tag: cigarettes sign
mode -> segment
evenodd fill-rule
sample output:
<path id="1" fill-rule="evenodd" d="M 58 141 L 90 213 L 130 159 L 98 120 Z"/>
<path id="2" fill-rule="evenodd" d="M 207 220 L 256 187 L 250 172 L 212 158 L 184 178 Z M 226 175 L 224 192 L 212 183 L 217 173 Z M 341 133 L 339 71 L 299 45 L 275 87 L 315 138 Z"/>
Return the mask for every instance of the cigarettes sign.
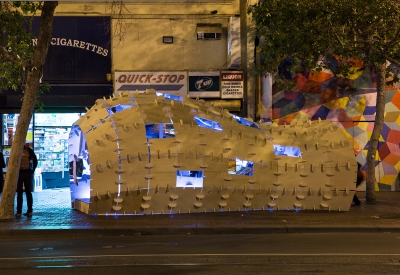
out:
<path id="1" fill-rule="evenodd" d="M 222 71 L 221 74 L 221 97 L 222 99 L 233 98 L 243 98 L 244 91 L 243 87 L 244 83 L 244 75 L 242 71 Z"/>
<path id="2" fill-rule="evenodd" d="M 187 71 L 178 71 L 156 72 L 131 72 L 115 72 L 115 80 L 114 87 L 116 96 L 123 91 L 136 91 L 143 92 L 147 89 L 153 88 L 158 92 L 174 94 L 181 96 L 187 96 Z"/>

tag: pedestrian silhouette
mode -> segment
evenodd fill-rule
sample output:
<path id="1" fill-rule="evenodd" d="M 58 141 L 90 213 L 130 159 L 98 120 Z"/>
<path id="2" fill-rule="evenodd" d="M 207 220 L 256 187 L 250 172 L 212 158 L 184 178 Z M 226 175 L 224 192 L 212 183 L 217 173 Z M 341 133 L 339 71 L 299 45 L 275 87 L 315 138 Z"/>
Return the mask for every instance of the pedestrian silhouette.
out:
<path id="1" fill-rule="evenodd" d="M 356 188 L 361 184 L 364 179 L 364 175 L 363 174 L 360 170 L 361 168 L 361 164 L 359 163 L 357 163 L 358 167 L 357 170 L 356 187 Z M 353 202 L 352 206 L 359 206 L 361 205 L 361 201 L 360 201 L 355 193 L 353 197 Z"/>
<path id="2" fill-rule="evenodd" d="M 3 169 L 4 167 L 5 169 L 5 164 L 4 157 L 2 151 L 2 146 L 0 146 L 0 194 L 2 193 L 4 184 Z"/>
<path id="3" fill-rule="evenodd" d="M 22 153 L 19 174 L 17 185 L 17 207 L 16 218 L 21 218 L 23 199 L 23 192 L 25 191 L 27 203 L 27 212 L 23 215 L 31 218 L 33 210 L 33 198 L 32 193 L 33 175 L 36 168 L 38 164 L 38 161 L 36 156 L 32 149 L 29 146 L 25 145 L 24 146 Z"/>

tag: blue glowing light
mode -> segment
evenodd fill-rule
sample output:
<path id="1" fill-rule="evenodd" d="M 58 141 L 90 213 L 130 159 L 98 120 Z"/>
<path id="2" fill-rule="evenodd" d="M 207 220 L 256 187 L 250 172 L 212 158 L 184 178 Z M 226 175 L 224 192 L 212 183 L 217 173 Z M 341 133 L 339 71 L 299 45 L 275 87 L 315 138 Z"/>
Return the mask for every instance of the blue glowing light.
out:
<path id="1" fill-rule="evenodd" d="M 219 123 L 211 120 L 196 116 L 194 118 L 198 125 L 199 126 L 204 128 L 213 129 L 218 131 L 222 131 L 223 130 Z"/>
<path id="2" fill-rule="evenodd" d="M 275 155 L 283 156 L 296 157 L 300 158 L 301 157 L 301 153 L 300 148 L 296 147 L 279 145 L 273 145 L 274 149 Z"/>
<path id="3" fill-rule="evenodd" d="M 119 104 L 112 107 L 108 108 L 107 109 L 108 112 L 111 116 L 111 114 L 120 112 L 124 110 L 129 109 L 137 105 L 131 104 Z"/>
<path id="4" fill-rule="evenodd" d="M 243 160 L 241 160 L 237 158 L 233 159 L 230 159 L 228 163 L 228 174 L 244 175 L 248 176 L 252 176 L 254 171 L 254 163 L 249 161 Z"/>
<path id="5" fill-rule="evenodd" d="M 164 93 L 156 92 L 156 95 L 159 96 L 163 96 L 165 98 L 172 100 L 183 102 L 183 97 L 177 95 L 169 94 Z"/>
<path id="6" fill-rule="evenodd" d="M 154 123 L 152 124 L 147 124 L 145 125 L 146 131 L 146 135 L 148 139 L 156 139 L 171 138 L 175 137 L 175 131 L 173 123 Z"/>
<path id="7" fill-rule="evenodd" d="M 254 122 L 251 121 L 235 115 L 232 115 L 233 118 L 239 123 L 243 125 L 257 129 L 259 129 L 260 131 L 261 128 L 257 126 Z"/>

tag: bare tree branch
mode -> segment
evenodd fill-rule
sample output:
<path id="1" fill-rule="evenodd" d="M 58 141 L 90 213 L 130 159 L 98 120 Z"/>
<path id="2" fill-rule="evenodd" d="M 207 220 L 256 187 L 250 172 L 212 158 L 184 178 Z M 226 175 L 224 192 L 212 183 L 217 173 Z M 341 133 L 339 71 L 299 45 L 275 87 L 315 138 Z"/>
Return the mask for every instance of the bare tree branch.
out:
<path id="1" fill-rule="evenodd" d="M 393 46 L 394 44 L 399 42 L 400 32 L 400 27 L 397 27 L 396 33 L 395 34 L 392 39 L 388 42 L 387 42 L 385 47 L 385 51 L 389 48 Z M 398 26 L 400 26 L 400 22 L 399 21 Z"/>
<path id="2" fill-rule="evenodd" d="M 381 50 L 380 50 L 373 46 L 371 46 L 371 50 L 382 55 L 385 59 L 396 65 L 400 67 L 400 62 L 397 60 L 393 58 L 392 58 L 385 53 Z"/>
<path id="3" fill-rule="evenodd" d="M 21 64 L 23 68 L 27 66 L 27 63 L 23 62 L 18 56 L 15 56 L 12 54 L 7 50 L 2 47 L 0 49 L 0 55 L 1 55 L 11 62 L 17 64 Z"/>
<path id="4" fill-rule="evenodd" d="M 344 45 L 340 38 L 337 34 L 335 28 L 334 28 L 332 23 L 329 18 L 328 21 L 330 26 L 330 30 L 331 28 L 332 32 L 336 38 L 338 42 L 341 46 L 343 49 L 344 47 Z"/>
<path id="5" fill-rule="evenodd" d="M 113 26 L 109 23 L 110 25 L 106 27 L 110 33 L 111 31 L 112 39 L 115 43 L 112 47 L 117 47 L 122 44 L 123 45 L 125 38 L 125 36 L 129 33 L 130 29 L 130 25 L 128 24 L 130 19 L 125 18 L 123 15 L 132 14 L 128 8 L 125 5 L 124 1 L 112 1 L 111 3 L 105 2 L 107 3 L 106 8 L 110 16 L 114 18 L 115 25 Z"/>

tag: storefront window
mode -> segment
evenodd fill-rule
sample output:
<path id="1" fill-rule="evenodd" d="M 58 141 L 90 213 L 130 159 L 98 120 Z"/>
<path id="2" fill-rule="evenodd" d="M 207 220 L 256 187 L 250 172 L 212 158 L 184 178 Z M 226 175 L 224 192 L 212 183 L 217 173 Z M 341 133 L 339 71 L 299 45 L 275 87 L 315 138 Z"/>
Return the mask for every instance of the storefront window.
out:
<path id="1" fill-rule="evenodd" d="M 67 171 L 69 170 L 68 163 L 68 138 L 71 127 L 74 122 L 79 119 L 80 114 L 76 113 L 71 113 L 67 114 L 35 114 L 34 123 L 35 124 L 34 131 L 34 150 L 38 158 L 38 168 L 41 168 L 42 172 L 56 172 Z"/>
<path id="2" fill-rule="evenodd" d="M 14 139 L 14 136 L 16 131 L 16 127 L 18 123 L 19 115 L 20 114 L 4 114 L 3 119 L 3 127 L 4 131 L 3 140 L 3 145 L 7 145 L 11 146 Z M 33 118 L 30 123 L 26 138 L 26 143 L 30 144 L 31 145 L 33 141 Z"/>
<path id="3" fill-rule="evenodd" d="M 48 188 L 65 186 L 69 185 L 68 141 L 69 134 L 72 126 L 80 117 L 81 113 L 39 113 L 33 116 L 26 138 L 26 142 L 32 147 L 38 159 L 38 165 L 35 173 L 43 174 L 43 187 Z M 5 129 L 3 137 L 5 149 L 9 149 L 13 142 L 16 129 L 18 124 L 19 114 L 4 114 L 3 124 Z"/>

